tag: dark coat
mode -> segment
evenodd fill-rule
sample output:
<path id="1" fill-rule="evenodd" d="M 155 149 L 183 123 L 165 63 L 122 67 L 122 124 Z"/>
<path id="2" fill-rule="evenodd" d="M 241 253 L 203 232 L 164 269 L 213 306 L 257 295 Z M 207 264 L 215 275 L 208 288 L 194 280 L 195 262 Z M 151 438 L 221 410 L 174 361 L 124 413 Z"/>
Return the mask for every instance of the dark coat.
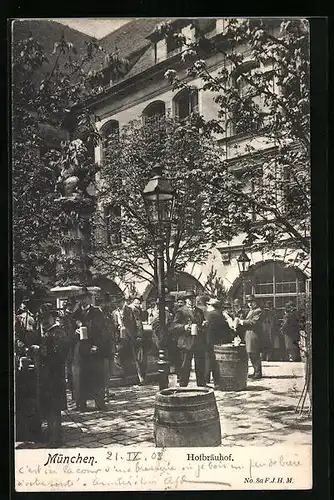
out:
<path id="1" fill-rule="evenodd" d="M 72 367 L 73 381 L 73 397 L 76 402 L 82 400 L 93 399 L 97 393 L 104 389 L 104 359 L 109 356 L 108 336 L 106 330 L 106 325 L 103 313 L 101 309 L 91 305 L 87 310 L 82 310 L 78 316 L 83 326 L 87 327 L 88 340 L 80 340 L 78 335 L 76 335 L 73 357 Z M 92 354 L 91 349 L 95 345 L 98 350 Z"/>
<path id="2" fill-rule="evenodd" d="M 205 332 L 203 326 L 204 316 L 203 312 L 200 308 L 196 307 L 192 309 L 187 306 L 184 306 L 177 310 L 174 317 L 173 324 L 174 334 L 178 336 L 177 347 L 182 350 L 194 352 L 196 351 L 200 351 L 206 348 Z M 191 335 L 190 332 L 185 331 L 185 326 L 191 323 L 195 323 L 198 327 L 198 334 L 195 336 Z"/>
<path id="3" fill-rule="evenodd" d="M 206 334 L 207 344 L 210 346 L 225 344 L 231 342 L 233 337 L 230 329 L 225 318 L 223 316 L 221 312 L 217 310 L 211 311 L 206 311 L 206 319 L 207 323 L 206 330 Z"/>
<path id="4" fill-rule="evenodd" d="M 40 389 L 40 402 L 42 415 L 46 417 L 51 414 L 57 413 L 67 408 L 66 395 L 65 363 L 70 345 L 70 341 L 64 329 L 57 324 L 54 324 L 43 333 L 40 346 L 40 367 L 39 371 Z"/>
<path id="5" fill-rule="evenodd" d="M 134 306 L 130 306 L 132 310 L 136 326 L 136 337 L 143 337 L 143 332 L 144 332 L 142 320 L 142 311 L 141 309 Z"/>
<path id="6" fill-rule="evenodd" d="M 112 360 L 115 352 L 116 336 L 116 329 L 114 323 L 113 314 L 113 310 L 109 304 L 104 304 L 100 307 L 104 315 L 106 332 L 106 340 L 108 344 L 108 357 Z"/>
<path id="7" fill-rule="evenodd" d="M 261 318 L 262 312 L 261 308 L 257 307 L 257 308 L 248 310 L 246 317 L 243 321 L 243 325 L 245 328 L 245 335 L 246 351 L 249 353 L 260 353 L 261 347 L 261 343 L 262 325 Z"/>
<path id="8" fill-rule="evenodd" d="M 264 349 L 276 349 L 280 347 L 278 332 L 278 320 L 275 312 L 270 309 L 265 308 L 262 312 L 262 318 L 261 316 L 262 326 L 262 338 L 261 347 Z"/>
<path id="9" fill-rule="evenodd" d="M 286 312 L 283 319 L 282 328 L 282 333 L 286 336 L 293 340 L 297 340 L 299 339 L 300 323 L 297 311 L 293 310 L 295 311 L 287 312 Z"/>

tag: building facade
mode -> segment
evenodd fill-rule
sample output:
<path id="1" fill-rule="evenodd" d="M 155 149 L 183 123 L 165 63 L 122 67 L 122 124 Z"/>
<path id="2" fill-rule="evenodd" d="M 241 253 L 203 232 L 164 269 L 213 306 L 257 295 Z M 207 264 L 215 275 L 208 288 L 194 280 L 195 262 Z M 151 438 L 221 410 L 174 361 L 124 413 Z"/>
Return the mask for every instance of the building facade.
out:
<path id="1" fill-rule="evenodd" d="M 181 120 L 193 113 L 199 113 L 206 121 L 217 117 L 218 108 L 213 93 L 201 90 L 201 80 L 187 77 L 180 55 L 181 49 L 166 37 L 160 37 L 155 26 L 165 20 L 133 20 L 103 39 L 103 46 L 111 51 L 117 49 L 120 55 L 130 61 L 130 70 L 120 78 L 108 77 L 108 68 L 104 68 L 106 83 L 104 90 L 90 105 L 91 111 L 100 118 L 96 125 L 103 138 L 120 129 L 132 120 L 167 114 Z M 249 270 L 241 275 L 237 260 L 243 248 L 244 235 L 241 234 L 227 244 L 222 242 L 212 250 L 206 263 L 202 266 L 189 262 L 179 277 L 175 292 L 189 287 L 203 293 L 210 272 L 215 271 L 232 298 L 253 292 L 262 302 L 270 302 L 282 317 L 285 302 L 292 301 L 298 306 L 302 304 L 310 285 L 310 261 L 299 261 L 297 253 L 288 244 L 274 253 L 246 250 L 250 260 Z M 229 125 L 223 135 L 216 134 L 216 138 L 233 169 L 248 159 L 250 145 L 260 161 L 266 161 L 275 155 L 275 145 L 251 130 L 246 130 L 241 121 L 238 126 Z M 226 19 L 202 19 L 201 28 L 208 38 L 215 38 L 218 44 L 220 35 L 224 32 Z M 173 91 L 164 73 L 170 68 L 175 68 L 188 83 L 192 90 Z M 207 56 L 206 63 L 213 76 L 226 63 L 220 52 Z M 190 41 L 195 40 L 196 32 L 189 20 L 173 20 L 182 34 Z M 136 292 L 146 300 L 152 298 L 152 284 L 148 282 L 135 282 Z M 250 72 L 259 64 L 247 57 L 247 47 L 240 47 L 240 51 L 244 54 L 245 65 L 243 71 Z M 104 140 L 95 150 L 96 162 L 103 162 Z M 241 73 L 235 77 L 235 83 L 242 93 L 245 89 L 245 83 L 240 80 Z M 116 284 L 121 292 L 127 294 L 127 285 L 120 280 Z M 278 29 L 274 24 L 272 30 Z M 132 44 L 128 41 L 131 35 Z M 270 67 L 263 70 L 270 71 Z"/>
<path id="2" fill-rule="evenodd" d="M 100 91 L 86 103 L 93 117 L 97 117 L 96 126 L 102 137 L 101 143 L 94 150 L 95 161 L 103 165 L 106 141 L 110 134 L 117 133 L 133 119 L 144 120 L 158 115 L 169 115 L 181 121 L 196 112 L 206 120 L 217 118 L 218 108 L 213 93 L 204 91 L 200 79 L 188 76 L 181 55 L 182 50 L 173 37 L 163 35 L 159 27 L 165 22 L 171 21 L 176 30 L 183 34 L 189 43 L 196 40 L 199 31 L 219 46 L 227 26 L 227 19 L 215 19 L 199 18 L 195 24 L 189 19 L 135 19 L 98 41 L 103 50 L 87 71 L 103 71 L 103 83 Z M 253 292 L 261 301 L 271 302 L 281 317 L 285 302 L 292 301 L 298 306 L 303 303 L 310 290 L 311 269 L 309 260 L 301 261 L 296 250 L 289 246 L 289 241 L 274 252 L 245 249 L 250 260 L 248 272 L 240 273 L 237 260 L 243 249 L 244 234 L 240 234 L 228 242 L 218 242 L 203 266 L 189 262 L 178 276 L 174 292 L 191 288 L 202 294 L 210 275 L 214 271 L 232 298 Z M 251 159 L 258 158 L 258 163 L 267 163 L 275 157 L 276 145 L 254 129 L 249 131 L 242 118 L 238 121 L 230 121 L 223 134 L 215 133 L 215 138 L 221 148 L 223 154 L 230 163 L 230 169 L 237 170 Z M 148 281 L 135 281 L 130 287 L 121 277 L 110 279 L 106 276 L 96 281 L 96 285 L 111 295 L 123 294 L 127 297 L 136 292 L 147 302 L 154 298 L 154 286 Z M 242 77 L 258 68 L 260 63 L 252 58 L 249 48 L 241 45 L 237 50 L 243 54 L 244 65 L 234 77 L 232 84 L 242 93 L 247 91 L 247 81 Z M 222 52 L 216 51 L 205 54 L 205 63 L 213 76 L 227 63 Z M 174 91 L 165 74 L 172 67 L 188 84 L 191 90 Z M 41 21 L 32 21 L 26 29 L 21 23 L 23 31 L 36 29 L 37 38 L 41 32 Z M 99 203 L 99 211 L 107 217 L 120 214 L 108 213 L 109 208 Z M 119 243 L 119 234 L 109 234 L 109 244 Z M 75 39 L 83 43 L 90 38 L 75 31 Z M 111 62 L 116 59 L 121 63 L 119 71 L 115 72 Z M 272 22 L 270 29 L 279 30 L 279 20 Z M 58 23 L 51 23 L 50 27 L 59 31 Z M 270 72 L 271 67 L 261 67 L 263 71 Z M 52 37 L 47 36 L 51 48 Z M 259 106 L 266 105 L 259 99 Z M 276 86 L 274 79 L 270 84 Z"/>

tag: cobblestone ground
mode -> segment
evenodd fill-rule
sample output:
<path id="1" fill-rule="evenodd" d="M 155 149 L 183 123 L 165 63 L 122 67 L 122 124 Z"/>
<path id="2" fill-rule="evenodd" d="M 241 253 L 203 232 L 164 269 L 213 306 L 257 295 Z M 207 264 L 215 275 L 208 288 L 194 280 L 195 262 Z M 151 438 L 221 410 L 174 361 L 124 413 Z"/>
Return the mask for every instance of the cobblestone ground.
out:
<path id="1" fill-rule="evenodd" d="M 305 414 L 301 415 L 296 413 L 295 409 L 302 391 L 304 380 L 304 367 L 302 363 L 263 362 L 263 379 L 256 381 L 249 380 L 246 391 L 236 392 L 226 392 L 214 391 L 220 416 L 222 433 L 222 446 L 268 446 L 273 444 L 310 445 L 312 428 L 310 415 Z M 136 445 L 148 447 L 154 447 L 153 432 L 153 419 L 155 395 L 158 390 L 157 384 L 150 384 L 143 387 L 137 386 L 110 389 L 111 395 L 108 401 L 108 411 L 94 411 L 92 402 L 92 410 L 81 414 L 74 410 L 74 404 L 69 399 L 68 410 L 63 413 L 63 427 L 64 441 L 63 448 L 81 447 L 86 448 L 93 448 Z M 17 443 L 17 448 L 41 448 L 45 446 L 35 443 Z M 195 377 L 192 373 L 190 386 L 195 386 Z"/>

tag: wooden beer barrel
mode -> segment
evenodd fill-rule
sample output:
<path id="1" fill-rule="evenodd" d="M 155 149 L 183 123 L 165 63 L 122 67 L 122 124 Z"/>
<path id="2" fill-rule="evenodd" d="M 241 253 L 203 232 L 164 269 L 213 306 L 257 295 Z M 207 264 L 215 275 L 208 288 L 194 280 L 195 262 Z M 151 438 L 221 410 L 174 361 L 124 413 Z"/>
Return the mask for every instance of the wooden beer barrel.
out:
<path id="1" fill-rule="evenodd" d="M 201 387 L 197 388 L 178 387 L 165 389 L 156 394 L 154 420 L 154 433 L 155 443 L 157 447 L 208 447 L 221 445 L 221 432 L 219 415 L 213 390 Z"/>
<path id="2" fill-rule="evenodd" d="M 245 346 L 245 344 L 240 344 L 239 346 L 235 346 L 232 344 L 214 345 L 214 351 L 219 371 L 219 389 L 223 391 L 239 391 L 245 389 L 247 384 L 248 368 L 248 358 Z"/>

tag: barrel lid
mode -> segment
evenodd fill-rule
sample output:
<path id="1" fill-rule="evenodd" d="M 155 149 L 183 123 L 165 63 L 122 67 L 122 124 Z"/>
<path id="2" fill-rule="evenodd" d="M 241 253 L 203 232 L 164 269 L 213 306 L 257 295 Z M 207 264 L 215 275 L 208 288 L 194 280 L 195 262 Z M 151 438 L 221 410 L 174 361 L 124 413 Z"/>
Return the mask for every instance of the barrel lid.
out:
<path id="1" fill-rule="evenodd" d="M 208 388 L 204 387 L 191 388 L 185 387 L 175 387 L 173 388 L 169 388 L 161 390 L 157 395 L 160 399 L 161 397 L 166 398 L 183 398 L 181 399 L 188 398 L 197 398 L 202 396 L 206 396 L 214 393 L 213 389 Z"/>

